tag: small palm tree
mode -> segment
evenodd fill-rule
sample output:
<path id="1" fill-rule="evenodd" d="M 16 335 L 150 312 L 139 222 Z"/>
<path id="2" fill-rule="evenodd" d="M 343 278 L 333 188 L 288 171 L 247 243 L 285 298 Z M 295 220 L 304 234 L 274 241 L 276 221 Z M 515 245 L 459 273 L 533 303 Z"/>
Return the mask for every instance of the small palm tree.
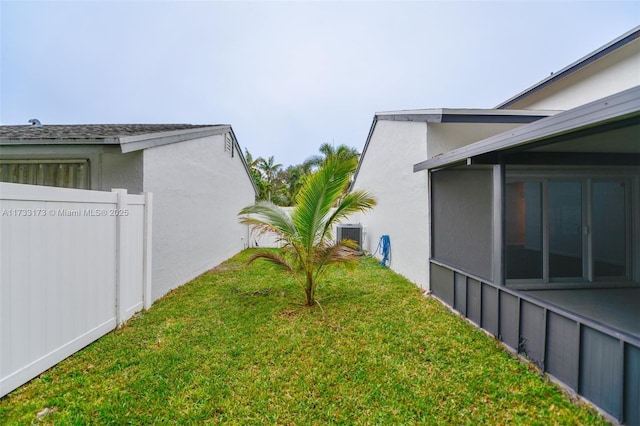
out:
<path id="1" fill-rule="evenodd" d="M 348 159 L 328 158 L 316 172 L 308 177 L 296 197 L 296 204 L 290 216 L 279 207 L 269 201 L 262 201 L 241 210 L 241 223 L 253 226 L 260 232 L 273 232 L 284 245 L 281 253 L 267 252 L 258 252 L 250 258 L 250 262 L 260 258 L 270 261 L 293 273 L 305 291 L 305 306 L 312 306 L 317 302 L 315 295 L 318 283 L 327 267 L 332 264 L 352 261 L 356 259 L 355 242 L 346 240 L 335 242 L 330 233 L 334 226 L 354 213 L 369 210 L 375 206 L 377 200 L 365 191 L 355 191 L 345 195 L 349 184 L 349 180 L 357 165 L 357 159 L 353 158 Z"/>

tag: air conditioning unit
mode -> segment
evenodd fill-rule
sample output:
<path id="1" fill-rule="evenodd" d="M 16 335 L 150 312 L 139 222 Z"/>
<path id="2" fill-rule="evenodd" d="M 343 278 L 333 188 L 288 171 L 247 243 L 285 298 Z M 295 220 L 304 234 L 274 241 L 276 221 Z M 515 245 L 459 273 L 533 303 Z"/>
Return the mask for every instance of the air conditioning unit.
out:
<path id="1" fill-rule="evenodd" d="M 337 241 L 342 241 L 343 239 L 347 239 L 355 241 L 358 245 L 358 251 L 362 253 L 363 236 L 363 230 L 361 224 L 342 224 L 337 226 L 336 233 Z"/>

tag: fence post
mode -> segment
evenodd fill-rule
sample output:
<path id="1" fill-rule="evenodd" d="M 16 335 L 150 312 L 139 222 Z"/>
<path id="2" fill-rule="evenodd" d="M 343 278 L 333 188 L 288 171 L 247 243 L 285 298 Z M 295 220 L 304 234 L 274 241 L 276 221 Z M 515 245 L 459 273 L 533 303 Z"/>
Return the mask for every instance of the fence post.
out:
<path id="1" fill-rule="evenodd" d="M 115 302 L 116 318 L 116 323 L 118 327 L 123 324 L 126 313 L 124 303 L 124 290 L 127 283 L 123 282 L 125 278 L 124 269 L 124 264 L 126 260 L 125 228 L 124 217 L 120 215 L 115 215 L 116 225 L 116 286 L 116 298 Z M 126 201 L 127 189 L 112 189 L 112 192 L 116 193 L 117 197 L 116 206 L 117 211 L 123 211 L 126 207 Z"/>
<path id="2" fill-rule="evenodd" d="M 143 234 L 144 242 L 143 241 L 144 247 L 143 254 L 144 258 L 143 263 L 143 272 L 144 276 L 143 281 L 143 303 L 144 309 L 150 309 L 152 302 L 152 228 L 153 198 L 153 194 L 149 192 L 144 193 L 145 198 L 144 217 L 144 230 Z"/>

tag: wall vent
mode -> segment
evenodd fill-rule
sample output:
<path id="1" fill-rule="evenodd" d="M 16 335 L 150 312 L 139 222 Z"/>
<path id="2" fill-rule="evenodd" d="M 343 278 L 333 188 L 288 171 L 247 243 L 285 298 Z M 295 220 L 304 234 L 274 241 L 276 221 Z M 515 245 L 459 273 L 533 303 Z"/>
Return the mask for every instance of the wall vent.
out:
<path id="1" fill-rule="evenodd" d="M 229 153 L 231 157 L 234 157 L 234 146 L 232 137 L 230 133 L 226 133 L 225 136 L 225 152 Z"/>

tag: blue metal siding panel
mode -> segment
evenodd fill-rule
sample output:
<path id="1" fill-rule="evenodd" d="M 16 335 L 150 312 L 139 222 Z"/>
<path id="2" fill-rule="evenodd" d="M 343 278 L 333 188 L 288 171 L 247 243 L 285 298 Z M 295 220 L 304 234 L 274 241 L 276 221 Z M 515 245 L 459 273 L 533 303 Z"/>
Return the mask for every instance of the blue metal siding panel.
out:
<path id="1" fill-rule="evenodd" d="M 518 351 L 523 354 L 529 359 L 537 365 L 542 368 L 544 367 L 545 329 L 545 320 L 544 309 L 527 301 L 521 300 L 520 331 L 520 338 Z"/>
<path id="2" fill-rule="evenodd" d="M 621 353 L 622 347 L 619 340 L 615 339 L 589 327 L 583 325 L 581 341 L 580 393 L 610 414 L 617 418 L 621 418 L 622 412 L 622 391 L 623 387 L 621 374 L 623 357 Z"/>
<path id="3" fill-rule="evenodd" d="M 431 263 L 431 287 L 434 295 L 452 307 L 454 303 L 453 296 L 453 290 L 454 282 L 453 271 L 443 267 Z"/>
<path id="4" fill-rule="evenodd" d="M 467 278 L 463 274 L 455 273 L 455 301 L 454 308 L 466 317 L 467 313 L 467 287 L 466 282 Z"/>
<path id="5" fill-rule="evenodd" d="M 499 296 L 500 310 L 500 319 L 499 323 L 500 327 L 499 334 L 500 339 L 507 345 L 517 351 L 519 340 L 519 324 L 518 320 L 519 316 L 519 299 L 505 292 L 501 292 Z"/>
<path id="6" fill-rule="evenodd" d="M 482 307 L 481 304 L 481 283 L 473 279 L 469 278 L 468 280 L 467 307 L 467 317 L 472 321 L 479 326 L 481 326 Z"/>
<path id="7" fill-rule="evenodd" d="M 482 328 L 496 337 L 498 334 L 498 296 L 497 289 L 487 284 L 482 284 L 481 290 L 482 292 Z"/>
<path id="8" fill-rule="evenodd" d="M 578 388 L 579 354 L 579 326 L 576 322 L 551 312 L 548 313 L 547 334 L 547 341 L 546 368 L 549 373 L 567 385 L 576 392 Z"/>
<path id="9" fill-rule="evenodd" d="M 467 318 L 491 332 L 497 327 L 497 335 L 500 340 L 529 359 L 543 370 L 549 373 L 624 424 L 640 424 L 640 348 L 635 339 L 619 334 L 597 323 L 521 293 L 468 275 L 463 271 L 441 264 L 431 263 L 432 287 L 436 296 L 462 313 L 465 307 Z"/>
<path id="10" fill-rule="evenodd" d="M 624 410 L 624 423 L 630 425 L 640 425 L 640 348 L 626 344 L 625 353 L 625 377 L 624 400 L 625 409 Z"/>

